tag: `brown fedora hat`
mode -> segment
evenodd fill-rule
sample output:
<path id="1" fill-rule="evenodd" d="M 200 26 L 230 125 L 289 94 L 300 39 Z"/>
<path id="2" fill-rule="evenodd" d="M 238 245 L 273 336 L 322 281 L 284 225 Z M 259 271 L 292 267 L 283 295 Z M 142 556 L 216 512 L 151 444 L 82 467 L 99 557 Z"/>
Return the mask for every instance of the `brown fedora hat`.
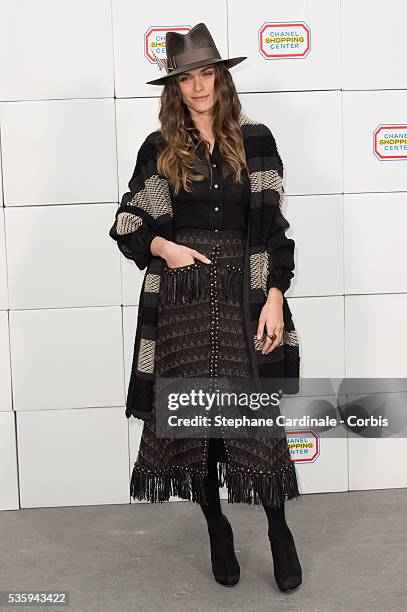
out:
<path id="1" fill-rule="evenodd" d="M 145 84 L 163 85 L 170 76 L 176 75 L 188 70 L 211 64 L 222 62 L 228 68 L 232 67 L 248 58 L 246 57 L 239 57 L 223 59 L 220 55 L 213 39 L 207 27 L 204 23 L 199 23 L 184 35 L 177 32 L 170 31 L 166 33 L 166 50 L 167 60 L 160 59 L 151 51 L 160 70 L 165 70 L 167 74 L 157 79 L 148 82 Z"/>

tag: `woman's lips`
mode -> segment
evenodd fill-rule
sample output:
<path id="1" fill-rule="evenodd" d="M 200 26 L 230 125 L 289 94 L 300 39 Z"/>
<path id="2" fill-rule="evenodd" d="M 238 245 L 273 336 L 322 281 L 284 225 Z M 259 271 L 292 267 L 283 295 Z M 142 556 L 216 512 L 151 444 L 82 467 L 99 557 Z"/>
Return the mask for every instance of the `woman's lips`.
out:
<path id="1" fill-rule="evenodd" d="M 208 95 L 206 96 L 199 97 L 195 97 L 192 99 L 197 100 L 203 100 L 207 98 L 208 97 L 210 96 Z"/>

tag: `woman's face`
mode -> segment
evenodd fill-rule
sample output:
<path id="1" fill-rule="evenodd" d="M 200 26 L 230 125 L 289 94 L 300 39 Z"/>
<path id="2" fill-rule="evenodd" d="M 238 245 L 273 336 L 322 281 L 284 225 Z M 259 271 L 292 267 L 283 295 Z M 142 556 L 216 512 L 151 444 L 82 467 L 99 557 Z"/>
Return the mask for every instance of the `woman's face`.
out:
<path id="1" fill-rule="evenodd" d="M 183 101 L 190 111 L 199 113 L 206 112 L 212 108 L 216 101 L 214 84 L 215 80 L 215 70 L 212 64 L 190 70 L 177 75 L 177 79 L 182 96 Z"/>

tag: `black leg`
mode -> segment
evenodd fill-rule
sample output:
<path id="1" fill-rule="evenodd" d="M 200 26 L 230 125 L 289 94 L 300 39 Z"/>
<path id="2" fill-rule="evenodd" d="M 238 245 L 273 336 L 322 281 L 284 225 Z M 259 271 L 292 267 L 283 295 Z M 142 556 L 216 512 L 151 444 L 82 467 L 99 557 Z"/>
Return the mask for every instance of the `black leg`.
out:
<path id="1" fill-rule="evenodd" d="M 207 479 L 208 487 L 208 504 L 201 504 L 201 508 L 207 521 L 208 527 L 211 531 L 213 531 L 226 528 L 225 527 L 224 515 L 222 513 L 219 491 L 217 468 L 217 462 L 212 442 L 212 438 L 209 439 L 208 458 L 208 475 Z"/>
<path id="2" fill-rule="evenodd" d="M 240 576 L 240 567 L 234 551 L 234 545 L 233 532 L 230 524 L 227 518 L 222 512 L 219 491 L 217 468 L 217 460 L 212 441 L 212 437 L 209 441 L 208 464 L 208 504 L 201 504 L 201 508 L 207 521 L 210 544 L 210 550 L 212 569 L 215 579 L 221 584 L 227 586 L 233 586 L 238 583 Z"/>
<path id="3" fill-rule="evenodd" d="M 293 536 L 286 522 L 285 515 L 285 503 L 283 502 L 280 507 L 275 509 L 271 506 L 263 505 L 268 521 L 268 535 L 273 559 L 275 579 L 280 590 L 287 591 L 297 588 L 302 583 L 302 569 L 299 561 Z"/>
<path id="4" fill-rule="evenodd" d="M 268 522 L 269 533 L 276 535 L 283 533 L 287 533 L 289 529 L 286 522 L 285 513 L 285 503 L 283 502 L 279 508 L 275 509 L 270 505 L 263 505 L 264 510 L 265 510 Z"/>

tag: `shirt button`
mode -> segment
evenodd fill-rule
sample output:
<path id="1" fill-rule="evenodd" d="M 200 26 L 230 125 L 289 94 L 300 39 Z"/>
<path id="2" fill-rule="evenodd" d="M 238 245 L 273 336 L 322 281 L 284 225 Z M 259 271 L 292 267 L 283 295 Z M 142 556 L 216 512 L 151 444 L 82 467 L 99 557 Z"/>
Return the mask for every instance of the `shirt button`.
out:
<path id="1" fill-rule="evenodd" d="M 214 163 L 211 165 L 215 168 L 216 167 L 216 163 Z"/>
<path id="2" fill-rule="evenodd" d="M 216 190 L 218 188 L 218 184 L 215 184 L 214 187 Z"/>

